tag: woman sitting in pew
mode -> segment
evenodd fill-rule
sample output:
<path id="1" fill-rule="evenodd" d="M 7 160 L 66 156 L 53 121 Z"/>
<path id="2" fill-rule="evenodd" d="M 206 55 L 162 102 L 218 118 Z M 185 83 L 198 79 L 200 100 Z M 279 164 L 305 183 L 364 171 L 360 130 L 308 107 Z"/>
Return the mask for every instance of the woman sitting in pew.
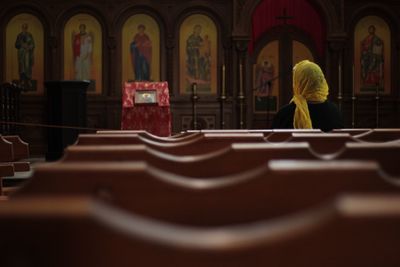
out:
<path id="1" fill-rule="evenodd" d="M 320 129 L 326 132 L 334 129 L 343 128 L 342 116 L 336 105 L 326 99 L 329 93 L 329 88 L 322 71 L 318 65 L 307 60 L 297 63 L 293 69 L 293 97 L 290 103 L 279 110 L 274 119 L 272 124 L 272 128 L 283 129 Z"/>

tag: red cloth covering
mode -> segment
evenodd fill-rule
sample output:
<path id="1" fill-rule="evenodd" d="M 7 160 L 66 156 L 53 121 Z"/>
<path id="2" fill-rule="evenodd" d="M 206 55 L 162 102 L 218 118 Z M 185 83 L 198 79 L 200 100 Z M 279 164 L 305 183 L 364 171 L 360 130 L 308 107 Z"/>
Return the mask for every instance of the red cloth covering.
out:
<path id="1" fill-rule="evenodd" d="M 152 134 L 160 136 L 171 136 L 171 118 L 169 98 L 168 82 L 126 82 L 123 89 L 122 104 L 122 109 L 121 130 L 145 130 Z M 157 93 L 157 100 L 158 104 L 154 105 L 135 105 L 134 97 L 137 90 L 148 90 L 150 89 L 156 89 Z"/>
<path id="2" fill-rule="evenodd" d="M 272 29 L 272 28 L 283 24 L 282 20 L 277 19 L 278 16 L 282 16 L 284 7 L 287 9 L 287 15 L 293 16 L 293 19 L 288 19 L 286 24 L 292 25 L 300 29 L 309 34 L 309 35 L 314 41 L 320 57 L 324 54 L 326 34 L 326 25 L 324 20 L 321 16 L 321 11 L 316 6 L 311 3 L 313 1 L 301 0 L 264 0 L 257 6 L 252 15 L 252 39 L 249 45 L 249 52 L 252 53 L 256 42 L 267 32 Z"/>

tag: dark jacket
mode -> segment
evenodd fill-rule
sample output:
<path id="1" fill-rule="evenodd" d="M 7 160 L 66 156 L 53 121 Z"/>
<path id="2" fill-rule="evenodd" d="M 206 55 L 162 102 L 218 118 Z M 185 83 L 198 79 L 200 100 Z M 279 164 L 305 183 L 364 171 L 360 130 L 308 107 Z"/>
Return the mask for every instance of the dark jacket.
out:
<path id="1" fill-rule="evenodd" d="M 320 129 L 325 132 L 328 132 L 334 129 L 344 128 L 342 116 L 339 110 L 336 105 L 328 101 L 326 101 L 322 103 L 308 103 L 309 112 L 312 123 L 313 129 Z M 277 129 L 293 129 L 293 119 L 296 106 L 293 102 L 281 108 L 275 116 L 272 124 L 272 128 Z"/>

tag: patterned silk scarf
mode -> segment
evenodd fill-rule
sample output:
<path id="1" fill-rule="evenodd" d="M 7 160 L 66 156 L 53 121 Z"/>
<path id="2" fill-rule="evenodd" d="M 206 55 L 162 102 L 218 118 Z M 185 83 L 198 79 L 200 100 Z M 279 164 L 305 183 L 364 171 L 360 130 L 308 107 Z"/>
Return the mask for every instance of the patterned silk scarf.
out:
<path id="1" fill-rule="evenodd" d="M 318 65 L 307 60 L 304 60 L 296 64 L 293 70 L 293 96 L 292 100 L 296 105 L 293 123 L 294 129 L 312 129 L 312 122 L 310 116 L 307 102 L 316 102 L 320 103 L 325 102 L 329 93 L 329 88 L 322 71 Z"/>

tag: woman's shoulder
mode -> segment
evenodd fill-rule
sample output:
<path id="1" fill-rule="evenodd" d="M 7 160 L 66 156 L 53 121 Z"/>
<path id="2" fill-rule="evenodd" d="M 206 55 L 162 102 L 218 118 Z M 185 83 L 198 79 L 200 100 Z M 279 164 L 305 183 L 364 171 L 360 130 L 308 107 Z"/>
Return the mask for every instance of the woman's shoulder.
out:
<path id="1" fill-rule="evenodd" d="M 339 110 L 336 104 L 328 100 L 325 101 L 321 103 L 308 103 L 308 105 L 310 109 L 323 110 Z"/>
<path id="2" fill-rule="evenodd" d="M 286 105 L 285 105 L 279 109 L 278 114 L 281 113 L 285 114 L 286 113 L 290 113 L 295 111 L 296 105 L 292 102 L 290 103 Z"/>
<path id="3" fill-rule="evenodd" d="M 325 102 L 328 109 L 333 112 L 340 113 L 338 106 L 333 102 L 332 102 L 328 100 Z"/>
<path id="4" fill-rule="evenodd" d="M 326 100 L 324 103 L 329 106 L 332 107 L 338 108 L 337 107 L 337 105 L 333 102 L 329 100 Z"/>
<path id="5" fill-rule="evenodd" d="M 293 115 L 294 117 L 295 107 L 296 107 L 294 103 L 290 103 L 290 104 L 283 106 L 277 113 L 274 117 L 272 124 L 272 128 L 277 129 L 293 128 Z"/>
<path id="6" fill-rule="evenodd" d="M 329 131 L 336 128 L 343 128 L 343 121 L 341 113 L 339 109 L 336 104 L 328 100 L 323 103 L 311 105 L 310 114 L 312 118 L 313 124 L 316 128 L 319 128 L 324 131 Z"/>

